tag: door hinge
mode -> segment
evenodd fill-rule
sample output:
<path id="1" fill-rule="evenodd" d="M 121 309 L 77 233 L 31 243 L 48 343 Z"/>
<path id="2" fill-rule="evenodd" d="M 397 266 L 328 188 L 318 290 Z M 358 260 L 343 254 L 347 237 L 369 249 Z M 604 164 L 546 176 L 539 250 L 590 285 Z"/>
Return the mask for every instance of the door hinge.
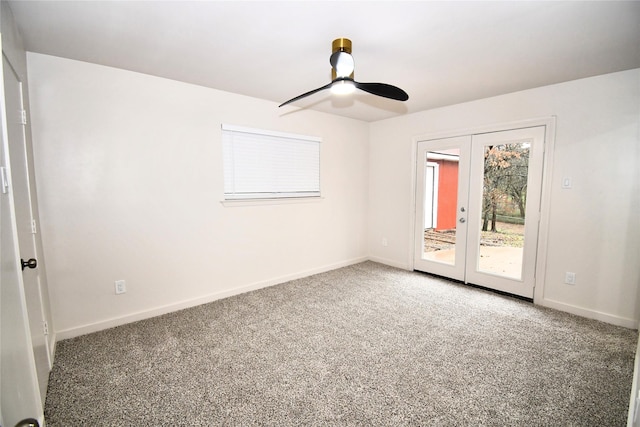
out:
<path id="1" fill-rule="evenodd" d="M 27 114 L 26 110 L 22 110 L 20 111 L 21 115 L 21 124 L 23 125 L 27 125 Z"/>
<path id="2" fill-rule="evenodd" d="M 33 234 L 37 234 L 37 229 L 36 220 L 32 220 L 31 223 L 31 233 Z"/>
<path id="3" fill-rule="evenodd" d="M 7 194 L 9 189 L 9 185 L 6 167 L 0 167 L 0 173 L 2 184 L 2 192 L 3 194 Z"/>
<path id="4" fill-rule="evenodd" d="M 43 332 L 45 336 L 49 335 L 48 321 L 44 321 L 43 324 Z"/>

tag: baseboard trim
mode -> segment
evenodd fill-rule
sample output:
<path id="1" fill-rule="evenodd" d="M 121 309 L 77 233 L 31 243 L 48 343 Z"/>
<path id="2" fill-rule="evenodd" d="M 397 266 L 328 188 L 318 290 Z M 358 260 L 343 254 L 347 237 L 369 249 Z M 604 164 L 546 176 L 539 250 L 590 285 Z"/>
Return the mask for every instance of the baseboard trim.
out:
<path id="1" fill-rule="evenodd" d="M 368 260 L 382 264 L 410 271 L 412 270 L 412 266 L 385 258 L 370 256 L 368 257 L 360 257 L 328 265 L 245 285 L 195 298 L 184 300 L 178 302 L 96 322 L 62 330 L 55 331 L 54 348 L 57 341 L 71 338 L 154 317 L 184 309 L 193 307 L 236 295 L 306 277 L 363 262 Z M 625 318 L 560 302 L 546 298 L 541 298 L 536 304 L 592 319 L 632 329 L 638 329 L 639 325 L 637 320 Z"/>
<path id="2" fill-rule="evenodd" d="M 192 307 L 212 302 L 221 299 L 298 279 L 352 265 L 369 260 L 367 256 L 352 259 L 274 278 L 241 286 L 226 290 L 217 292 L 200 297 L 189 299 L 129 314 L 75 327 L 56 331 L 56 340 L 63 340 L 95 332 L 154 317 Z"/>
<path id="3" fill-rule="evenodd" d="M 553 308 L 562 311 L 588 318 L 605 322 L 611 324 L 637 330 L 638 328 L 638 320 L 631 319 L 613 315 L 606 313 L 577 306 L 561 302 L 546 298 L 542 298 L 540 301 L 536 300 L 535 303 L 545 307 Z"/>
<path id="4" fill-rule="evenodd" d="M 373 256 L 369 256 L 368 260 L 382 264 L 410 271 L 414 268 L 410 265 L 402 263 L 392 260 L 384 258 Z"/>

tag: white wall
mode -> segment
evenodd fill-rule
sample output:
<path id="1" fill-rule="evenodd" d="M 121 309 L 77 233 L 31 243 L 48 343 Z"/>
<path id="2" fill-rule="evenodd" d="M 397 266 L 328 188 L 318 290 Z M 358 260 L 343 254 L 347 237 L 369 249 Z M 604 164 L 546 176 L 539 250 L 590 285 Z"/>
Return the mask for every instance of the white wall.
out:
<path id="1" fill-rule="evenodd" d="M 44 244 L 54 319 L 59 339 L 81 334 L 293 278 L 363 260 L 367 257 L 368 123 L 310 111 L 284 113 L 274 103 L 141 74 L 29 52 L 28 59 L 36 166 Z M 222 206 L 223 180 L 220 123 L 317 136 L 321 137 L 321 188 L 324 199 L 318 202 L 232 207 Z M 126 279 L 127 294 L 114 294 L 114 280 Z"/>
<path id="2" fill-rule="evenodd" d="M 640 314 L 638 290 L 640 283 L 640 69 L 579 80 L 408 115 L 374 123 L 370 126 L 369 252 L 372 259 L 405 268 L 412 268 L 413 211 L 412 196 L 413 173 L 411 163 L 414 137 L 436 133 L 536 118 L 556 116 L 557 121 L 550 194 L 546 276 L 536 283 L 544 288 L 535 302 L 578 314 L 636 328 Z M 577 286 L 563 284 L 565 271 L 577 272 Z M 573 189 L 561 190 L 561 179 L 564 175 L 573 178 Z M 381 246 L 382 237 L 387 237 L 388 247 Z"/>
<path id="3" fill-rule="evenodd" d="M 537 303 L 635 328 L 640 317 L 640 268 L 640 141 L 640 69 L 600 76 L 413 114 L 369 124 L 310 111 L 283 114 L 273 103 L 131 72 L 37 54 L 28 54 L 37 178 L 45 249 L 55 325 L 61 339 L 368 258 L 405 268 L 412 268 L 413 210 L 413 140 L 416 136 L 556 115 L 557 121 L 550 194 L 546 277 L 538 279 Z M 220 123 L 322 136 L 322 187 L 325 198 L 322 202 L 223 208 L 220 136 Z M 113 280 L 127 279 L 128 293 L 114 296 Z M 563 285 L 564 271 L 577 272 L 577 286 Z M 573 177 L 573 190 L 560 189 L 561 177 Z M 384 236 L 389 246 L 380 245 Z"/>

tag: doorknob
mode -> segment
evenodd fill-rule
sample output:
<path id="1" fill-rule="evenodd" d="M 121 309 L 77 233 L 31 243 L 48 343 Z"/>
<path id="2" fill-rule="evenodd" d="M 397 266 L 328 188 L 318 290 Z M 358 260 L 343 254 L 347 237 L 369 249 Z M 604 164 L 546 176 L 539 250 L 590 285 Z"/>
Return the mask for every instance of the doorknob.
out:
<path id="1" fill-rule="evenodd" d="M 21 259 L 22 270 L 26 269 L 24 268 L 29 268 L 33 269 L 37 267 L 37 260 L 33 258 L 32 258 L 27 261 Z"/>
<path id="2" fill-rule="evenodd" d="M 16 427 L 38 427 L 39 423 L 36 419 L 32 418 L 28 418 L 20 421 L 16 424 Z"/>

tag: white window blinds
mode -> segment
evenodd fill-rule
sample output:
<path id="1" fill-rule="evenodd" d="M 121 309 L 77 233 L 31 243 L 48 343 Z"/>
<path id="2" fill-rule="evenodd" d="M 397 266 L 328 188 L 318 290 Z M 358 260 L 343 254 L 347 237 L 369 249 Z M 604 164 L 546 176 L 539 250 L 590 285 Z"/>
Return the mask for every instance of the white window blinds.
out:
<path id="1" fill-rule="evenodd" d="M 320 197 L 320 138 L 275 132 L 252 129 L 222 124 L 222 131 L 224 174 L 224 200 L 311 197 Z"/>

